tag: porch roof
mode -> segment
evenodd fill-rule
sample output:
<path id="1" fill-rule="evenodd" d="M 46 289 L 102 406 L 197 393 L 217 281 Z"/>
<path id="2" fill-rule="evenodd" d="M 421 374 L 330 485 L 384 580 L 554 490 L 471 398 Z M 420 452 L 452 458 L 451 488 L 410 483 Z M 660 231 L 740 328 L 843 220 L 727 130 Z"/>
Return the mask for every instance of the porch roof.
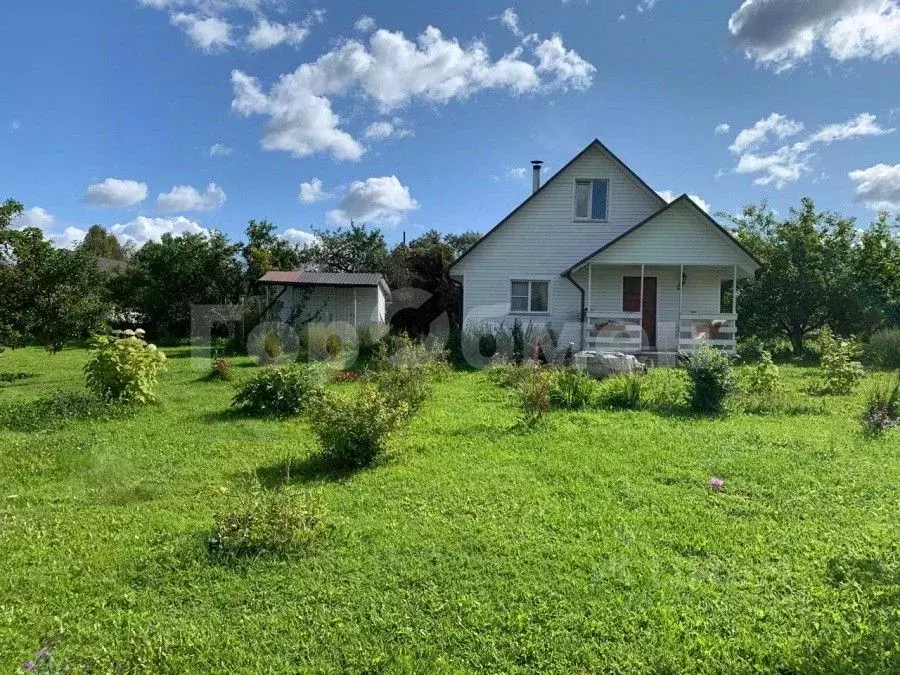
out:
<path id="1" fill-rule="evenodd" d="M 738 259 L 744 261 L 742 265 L 751 275 L 760 265 L 759 260 L 729 232 L 711 217 L 685 194 L 684 194 L 639 223 L 583 258 L 565 271 L 561 276 L 568 276 L 596 259 L 613 247 L 636 233 L 649 224 L 661 221 L 664 216 L 683 206 L 688 208 L 697 218 L 699 222 L 714 227 L 717 232 L 709 231 L 712 236 L 725 240 L 738 256 L 730 264 L 735 264 Z M 625 264 L 681 264 L 675 259 L 670 260 L 640 259 L 638 255 L 634 260 L 619 260 L 614 262 Z M 682 261 L 686 265 L 723 265 L 725 261 L 717 259 L 704 260 L 694 259 Z M 667 237 L 665 242 L 669 251 L 676 242 Z"/>

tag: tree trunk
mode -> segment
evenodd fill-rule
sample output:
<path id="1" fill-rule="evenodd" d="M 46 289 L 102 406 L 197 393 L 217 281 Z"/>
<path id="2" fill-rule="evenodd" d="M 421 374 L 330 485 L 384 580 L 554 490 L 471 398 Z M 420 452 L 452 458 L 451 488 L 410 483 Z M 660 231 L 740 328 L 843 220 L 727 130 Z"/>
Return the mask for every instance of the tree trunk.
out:
<path id="1" fill-rule="evenodd" d="M 793 355 L 796 357 L 802 357 L 804 349 L 804 330 L 800 327 L 795 326 L 791 328 L 790 339 L 793 350 Z"/>

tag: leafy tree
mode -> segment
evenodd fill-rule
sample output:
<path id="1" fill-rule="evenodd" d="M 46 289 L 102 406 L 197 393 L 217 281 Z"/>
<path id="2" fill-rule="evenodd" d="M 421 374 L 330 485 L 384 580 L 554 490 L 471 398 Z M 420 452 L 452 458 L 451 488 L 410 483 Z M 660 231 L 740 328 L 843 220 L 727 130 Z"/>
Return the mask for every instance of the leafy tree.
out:
<path id="1" fill-rule="evenodd" d="M 51 351 L 57 351 L 69 340 L 85 337 L 102 322 L 110 307 L 106 296 L 104 275 L 93 260 L 85 252 L 61 250 L 54 247 L 37 228 L 14 230 L 10 227 L 12 218 L 22 211 L 22 204 L 8 199 L 0 208 L 0 247 L 2 254 L 0 273 L 0 342 L 14 345 L 33 340 L 38 341 Z"/>
<path id="2" fill-rule="evenodd" d="M 348 228 L 316 229 L 314 233 L 318 240 L 304 251 L 303 260 L 320 271 L 335 272 L 383 272 L 386 266 L 388 251 L 383 235 L 379 229 L 367 229 L 365 225 L 350 224 Z"/>
<path id="3" fill-rule="evenodd" d="M 120 243 L 116 237 L 100 225 L 92 225 L 89 229 L 83 241 L 78 245 L 77 249 L 86 253 L 96 258 L 104 258 L 112 260 L 122 261 L 127 260 L 129 253 L 128 249 Z"/>
<path id="4" fill-rule="evenodd" d="M 256 293 L 258 280 L 267 272 L 271 270 L 289 270 L 299 268 L 304 260 L 304 250 L 300 247 L 276 236 L 276 226 L 268 220 L 250 220 L 246 232 L 247 242 L 242 246 L 241 253 L 245 268 L 247 293 L 251 295 Z"/>
<path id="5" fill-rule="evenodd" d="M 454 259 L 459 257 L 473 246 L 477 241 L 481 239 L 481 233 L 474 231 L 467 231 L 460 234 L 445 234 L 443 237 L 444 242 L 452 248 L 454 255 Z"/>
<path id="6" fill-rule="evenodd" d="M 213 232 L 208 236 L 197 234 L 186 234 L 179 236 L 163 235 L 159 242 L 148 242 L 132 256 L 129 267 L 111 280 L 116 301 L 120 308 L 137 311 L 147 316 L 147 325 L 158 336 L 185 336 L 189 331 L 192 305 L 236 302 L 241 295 L 243 276 L 237 255 L 241 248 L 240 244 L 233 244 L 221 232 Z"/>
<path id="7" fill-rule="evenodd" d="M 891 325 L 900 326 L 900 215 L 891 225 L 887 212 L 882 212 L 869 228 L 860 233 L 858 243 L 854 248 L 854 268 L 856 279 L 856 287 L 865 316 L 868 329 L 877 329 Z"/>

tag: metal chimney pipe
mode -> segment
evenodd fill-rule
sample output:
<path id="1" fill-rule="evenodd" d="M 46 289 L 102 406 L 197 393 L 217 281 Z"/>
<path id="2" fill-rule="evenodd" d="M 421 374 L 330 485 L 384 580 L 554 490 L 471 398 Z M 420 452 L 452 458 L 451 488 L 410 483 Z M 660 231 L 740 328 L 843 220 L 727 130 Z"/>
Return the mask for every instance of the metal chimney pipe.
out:
<path id="1" fill-rule="evenodd" d="M 538 160 L 531 161 L 533 169 L 533 193 L 539 189 L 541 185 L 541 167 L 544 161 Z"/>

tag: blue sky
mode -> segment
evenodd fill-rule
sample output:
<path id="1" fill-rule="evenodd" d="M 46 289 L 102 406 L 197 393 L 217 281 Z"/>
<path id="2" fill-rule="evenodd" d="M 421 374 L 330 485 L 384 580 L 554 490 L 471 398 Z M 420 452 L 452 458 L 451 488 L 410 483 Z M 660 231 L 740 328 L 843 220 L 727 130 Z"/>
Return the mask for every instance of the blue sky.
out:
<path id="1" fill-rule="evenodd" d="M 19 223 L 40 226 L 61 245 L 70 244 L 95 222 L 138 244 L 161 233 L 217 228 L 237 238 L 250 218 L 268 218 L 297 242 L 312 228 L 358 220 L 382 226 L 391 243 L 434 227 L 443 231 L 488 230 L 530 191 L 529 159 L 543 159 L 552 173 L 597 136 L 657 190 L 697 195 L 715 211 L 737 212 L 745 203 L 765 199 L 782 212 L 808 194 L 819 206 L 852 214 L 866 225 L 880 207 L 900 212 L 900 36 L 900 0 L 759 0 L 689 3 L 672 0 L 548 0 L 438 3 L 292 2 L 285 0 L 89 0 L 47 4 L 16 0 L 4 7 L 7 29 L 0 44 L 4 81 L 0 101 L 0 199 L 15 197 L 29 209 Z"/>

